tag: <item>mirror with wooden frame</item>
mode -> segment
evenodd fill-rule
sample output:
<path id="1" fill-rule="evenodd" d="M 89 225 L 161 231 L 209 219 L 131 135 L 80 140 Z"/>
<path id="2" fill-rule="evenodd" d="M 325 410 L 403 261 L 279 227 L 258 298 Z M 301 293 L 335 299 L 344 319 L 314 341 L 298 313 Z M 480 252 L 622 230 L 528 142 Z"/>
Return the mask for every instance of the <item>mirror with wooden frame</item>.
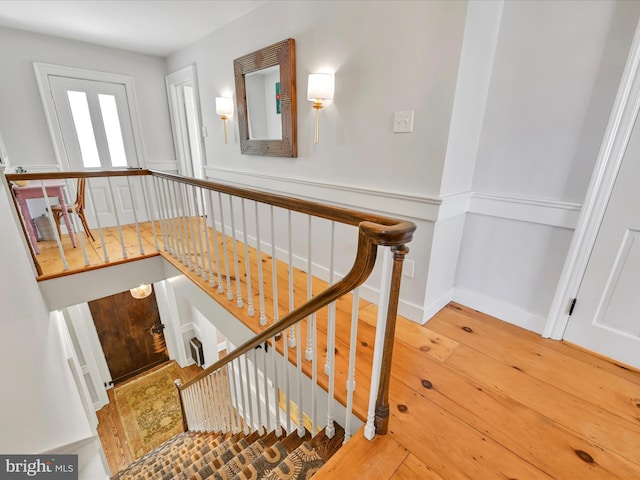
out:
<path id="1" fill-rule="evenodd" d="M 295 39 L 287 39 L 234 60 L 234 70 L 241 153 L 250 155 L 292 157 L 297 157 L 296 83 L 295 78 Z"/>

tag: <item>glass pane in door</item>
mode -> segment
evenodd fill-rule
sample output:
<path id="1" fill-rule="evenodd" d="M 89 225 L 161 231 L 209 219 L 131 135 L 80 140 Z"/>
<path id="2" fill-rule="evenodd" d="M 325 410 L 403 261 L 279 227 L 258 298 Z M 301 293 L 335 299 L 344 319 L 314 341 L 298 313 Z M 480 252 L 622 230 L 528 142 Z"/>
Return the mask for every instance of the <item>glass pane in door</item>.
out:
<path id="1" fill-rule="evenodd" d="M 80 149 L 83 166 L 86 168 L 99 168 L 101 165 L 89 109 L 86 92 L 68 90 L 67 94 L 76 134 Z"/>
<path id="2" fill-rule="evenodd" d="M 114 95 L 100 94 L 98 96 L 110 156 L 111 160 L 111 166 L 116 167 L 126 167 L 128 164 L 126 156 L 120 120 L 118 114 L 116 99 Z"/>

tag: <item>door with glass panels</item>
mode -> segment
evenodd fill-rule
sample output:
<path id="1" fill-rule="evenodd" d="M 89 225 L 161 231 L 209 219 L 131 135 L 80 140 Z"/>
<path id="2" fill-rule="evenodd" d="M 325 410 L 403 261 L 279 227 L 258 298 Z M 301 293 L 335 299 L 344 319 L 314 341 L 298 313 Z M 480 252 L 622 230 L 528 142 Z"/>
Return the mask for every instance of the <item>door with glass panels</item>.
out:
<path id="1" fill-rule="evenodd" d="M 55 108 L 55 116 L 63 142 L 63 148 L 70 171 L 105 170 L 139 166 L 126 91 L 124 84 L 49 75 L 48 80 Z M 89 213 L 97 212 L 98 219 L 93 215 L 88 215 L 90 227 L 95 229 L 99 220 L 100 227 L 106 227 L 146 220 L 144 213 L 144 200 L 139 188 L 130 189 L 127 179 L 123 177 L 112 177 L 110 180 L 91 178 L 85 195 Z"/>

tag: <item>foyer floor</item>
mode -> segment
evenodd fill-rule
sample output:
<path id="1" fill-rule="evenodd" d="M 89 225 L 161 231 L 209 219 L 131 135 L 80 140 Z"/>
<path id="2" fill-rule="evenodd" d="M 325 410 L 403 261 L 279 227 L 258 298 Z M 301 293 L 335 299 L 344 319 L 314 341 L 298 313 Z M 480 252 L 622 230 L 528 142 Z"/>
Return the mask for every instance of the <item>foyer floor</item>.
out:
<path id="1" fill-rule="evenodd" d="M 336 454 L 314 479 L 482 479 L 640 479 L 640 373 L 562 342 L 543 339 L 538 335 L 457 304 L 449 304 L 423 327 L 399 317 L 395 340 L 390 397 L 391 416 L 388 434 L 367 442 L 360 432 Z M 357 341 L 365 347 L 373 344 L 376 306 L 361 300 L 359 305 L 360 331 Z M 357 385 L 365 385 L 371 355 L 370 348 L 358 349 Z M 356 389 L 356 411 L 361 417 L 366 407 L 364 389 Z M 346 350 L 338 343 L 337 370 L 346 371 Z M 200 286 L 230 311 L 234 308 L 205 283 Z M 350 299 L 338 305 L 338 313 L 350 311 Z M 45 263 L 48 249 L 41 247 L 40 262 Z M 115 440 L 111 451 L 127 450 Z M 244 322 L 254 321 L 241 312 L 235 313 Z M 173 263 L 187 275 L 192 275 L 183 266 Z M 114 421 L 103 428 L 115 431 Z M 344 379 L 337 379 L 335 385 L 344 385 Z"/>
<path id="2" fill-rule="evenodd" d="M 133 461 L 119 416 L 114 397 L 114 389 L 108 390 L 109 403 L 105 406 L 96 412 L 99 421 L 98 430 L 98 434 L 110 468 L 111 473 L 114 474 L 129 465 Z M 192 365 L 183 369 L 183 373 L 186 379 L 192 378 L 202 371 L 202 368 L 196 365 Z M 138 375 L 120 384 L 122 385 L 148 374 L 164 365 L 163 364 Z M 150 403 L 154 399 L 149 399 Z"/>

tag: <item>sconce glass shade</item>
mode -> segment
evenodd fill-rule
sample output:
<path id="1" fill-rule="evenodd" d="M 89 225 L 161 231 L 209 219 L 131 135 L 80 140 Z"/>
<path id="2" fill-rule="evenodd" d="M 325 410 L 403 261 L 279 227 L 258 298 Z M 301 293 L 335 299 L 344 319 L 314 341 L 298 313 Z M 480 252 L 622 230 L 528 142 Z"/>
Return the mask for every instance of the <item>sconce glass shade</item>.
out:
<path id="1" fill-rule="evenodd" d="M 138 299 L 143 299 L 151 295 L 152 291 L 152 285 L 150 284 L 144 284 L 129 290 L 133 298 Z"/>
<path id="2" fill-rule="evenodd" d="M 309 101 L 326 100 L 332 100 L 334 95 L 334 75 L 323 73 L 315 73 L 313 74 L 309 74 L 308 79 L 308 92 L 307 97 Z"/>
<path id="3" fill-rule="evenodd" d="M 233 112 L 233 103 L 232 98 L 228 97 L 216 97 L 216 114 L 222 116 L 230 116 Z"/>

